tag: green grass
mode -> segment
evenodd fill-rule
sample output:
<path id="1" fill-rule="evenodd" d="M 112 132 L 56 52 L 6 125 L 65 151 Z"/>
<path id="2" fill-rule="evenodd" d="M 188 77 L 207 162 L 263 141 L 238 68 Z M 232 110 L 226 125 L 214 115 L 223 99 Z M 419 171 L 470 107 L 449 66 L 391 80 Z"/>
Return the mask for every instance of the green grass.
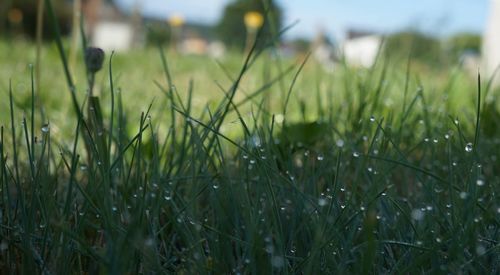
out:
<path id="1" fill-rule="evenodd" d="M 33 89 L 29 65 L 34 50 L 28 43 L 3 42 L 0 47 L 12 50 L 9 56 L 2 49 L 1 94 L 0 173 L 1 217 L 0 270 L 4 273 L 132 273 L 231 274 L 303 273 L 308 274 L 382 273 L 403 274 L 426 273 L 498 273 L 500 269 L 499 225 L 500 215 L 498 151 L 500 146 L 498 93 L 483 83 L 481 88 L 456 67 L 444 72 L 402 64 L 384 57 L 372 70 L 356 69 L 340 65 L 330 74 L 315 62 L 275 58 L 272 49 L 245 57 L 233 54 L 218 63 L 206 57 L 173 55 L 154 48 L 126 54 L 108 54 L 104 69 L 96 75 L 99 98 L 86 99 L 87 86 L 82 63 L 76 64 L 67 75 L 62 69 L 58 50 L 47 44 L 44 51 L 41 91 Z M 69 95 L 74 88 L 75 102 Z M 87 113 L 89 101 L 93 108 Z"/>

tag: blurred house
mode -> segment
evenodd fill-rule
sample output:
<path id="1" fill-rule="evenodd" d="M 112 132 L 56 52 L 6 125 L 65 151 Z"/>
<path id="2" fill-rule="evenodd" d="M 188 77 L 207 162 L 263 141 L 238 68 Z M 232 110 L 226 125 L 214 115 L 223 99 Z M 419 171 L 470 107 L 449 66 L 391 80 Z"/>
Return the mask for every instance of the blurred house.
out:
<path id="1" fill-rule="evenodd" d="M 332 70 L 334 66 L 336 58 L 335 52 L 335 48 L 324 32 L 325 31 L 319 30 L 316 36 L 311 44 L 312 57 L 323 66 L 326 70 Z"/>
<path id="2" fill-rule="evenodd" d="M 144 40 L 141 29 L 142 27 L 142 19 L 138 7 L 130 14 L 123 10 L 111 0 L 82 0 L 82 9 L 86 24 L 86 28 L 90 39 L 90 44 L 108 51 L 114 50 L 117 51 L 125 51 L 141 44 Z"/>
<path id="3" fill-rule="evenodd" d="M 371 67 L 375 62 L 375 61 L 383 40 L 381 36 L 371 32 L 351 30 L 347 32 L 345 41 L 342 43 L 341 47 L 346 63 L 353 66 Z"/>
<path id="4" fill-rule="evenodd" d="M 491 76 L 500 65 L 500 0 L 491 0 L 490 7 L 490 14 L 489 18 L 484 35 L 483 41 L 483 53 L 482 60 L 485 72 L 487 76 Z M 495 78 L 497 79 L 496 83 L 500 85 L 500 75 Z"/>
<path id="5" fill-rule="evenodd" d="M 213 38 L 212 27 L 206 25 L 193 23 L 187 23 L 183 26 L 181 35 L 177 45 L 177 50 L 181 53 L 185 54 L 204 55 L 209 55 L 213 57 L 219 58 L 224 56 L 226 49 L 223 43 L 219 41 L 214 41 Z"/>

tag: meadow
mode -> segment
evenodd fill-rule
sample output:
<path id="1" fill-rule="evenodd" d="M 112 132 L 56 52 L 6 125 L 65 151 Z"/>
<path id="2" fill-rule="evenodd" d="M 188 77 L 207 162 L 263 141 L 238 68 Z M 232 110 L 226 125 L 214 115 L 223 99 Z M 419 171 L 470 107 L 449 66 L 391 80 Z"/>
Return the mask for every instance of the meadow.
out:
<path id="1" fill-rule="evenodd" d="M 175 53 L 164 47 L 139 49 L 129 53 L 106 53 L 104 67 L 96 74 L 94 88 L 88 79 L 81 50 L 73 61 L 68 57 L 67 40 L 44 44 L 39 83 L 35 79 L 35 46 L 25 41 L 0 41 L 0 126 L 0 235 L 0 272 L 59 274 L 88 273 L 271 274 L 329 274 L 500 273 L 499 223 L 500 219 L 499 183 L 500 121 L 498 93 L 487 80 L 469 76 L 458 66 L 434 68 L 408 60 L 394 60 L 389 53 L 381 53 L 373 69 L 351 67 L 341 62 L 330 69 L 307 57 L 282 57 L 273 47 L 245 55 L 231 53 L 219 60 L 204 56 L 188 56 Z"/>

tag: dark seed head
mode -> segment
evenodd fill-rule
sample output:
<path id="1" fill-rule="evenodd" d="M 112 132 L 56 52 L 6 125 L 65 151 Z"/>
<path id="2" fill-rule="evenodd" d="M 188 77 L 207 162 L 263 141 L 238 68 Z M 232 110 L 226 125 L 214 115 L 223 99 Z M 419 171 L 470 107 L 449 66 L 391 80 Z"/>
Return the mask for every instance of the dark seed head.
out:
<path id="1" fill-rule="evenodd" d="M 101 69 L 103 64 L 104 58 L 104 52 L 102 49 L 95 47 L 88 47 L 85 51 L 85 61 L 87 68 L 88 72 L 95 73 Z"/>

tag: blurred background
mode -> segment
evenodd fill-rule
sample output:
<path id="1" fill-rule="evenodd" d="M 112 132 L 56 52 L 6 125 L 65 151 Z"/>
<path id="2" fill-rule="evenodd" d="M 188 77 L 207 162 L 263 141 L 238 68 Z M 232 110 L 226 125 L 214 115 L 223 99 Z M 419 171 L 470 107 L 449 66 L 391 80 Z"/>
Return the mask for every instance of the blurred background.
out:
<path id="1" fill-rule="evenodd" d="M 488 74 L 492 73 L 500 61 L 498 37 L 500 33 L 497 13 L 499 8 L 498 0 L 444 0 L 402 1 L 398 0 L 376 1 L 364 0 L 342 1 L 314 0 L 310 1 L 290 0 L 271 1 L 249 0 L 98 0 L 53 0 L 62 32 L 76 43 L 79 35 L 79 25 L 82 21 L 90 44 L 109 50 L 126 51 L 160 43 L 179 53 L 223 57 L 227 51 L 246 51 L 256 37 L 257 30 L 263 25 L 262 46 L 272 41 L 284 56 L 300 55 L 312 50 L 314 57 L 326 66 L 332 66 L 342 58 L 350 65 L 368 67 L 373 65 L 377 52 L 383 46 L 394 57 L 407 58 L 410 51 L 414 60 L 433 66 L 439 66 L 459 63 L 472 72 L 476 72 L 481 65 Z M 37 11 L 43 7 L 43 1 L 21 0 L 3 0 L 0 5 L 0 36 L 9 39 L 35 39 L 37 35 Z M 38 31 L 45 41 L 53 37 L 50 25 L 44 24 Z M 285 28 L 284 34 L 278 35 Z"/>

